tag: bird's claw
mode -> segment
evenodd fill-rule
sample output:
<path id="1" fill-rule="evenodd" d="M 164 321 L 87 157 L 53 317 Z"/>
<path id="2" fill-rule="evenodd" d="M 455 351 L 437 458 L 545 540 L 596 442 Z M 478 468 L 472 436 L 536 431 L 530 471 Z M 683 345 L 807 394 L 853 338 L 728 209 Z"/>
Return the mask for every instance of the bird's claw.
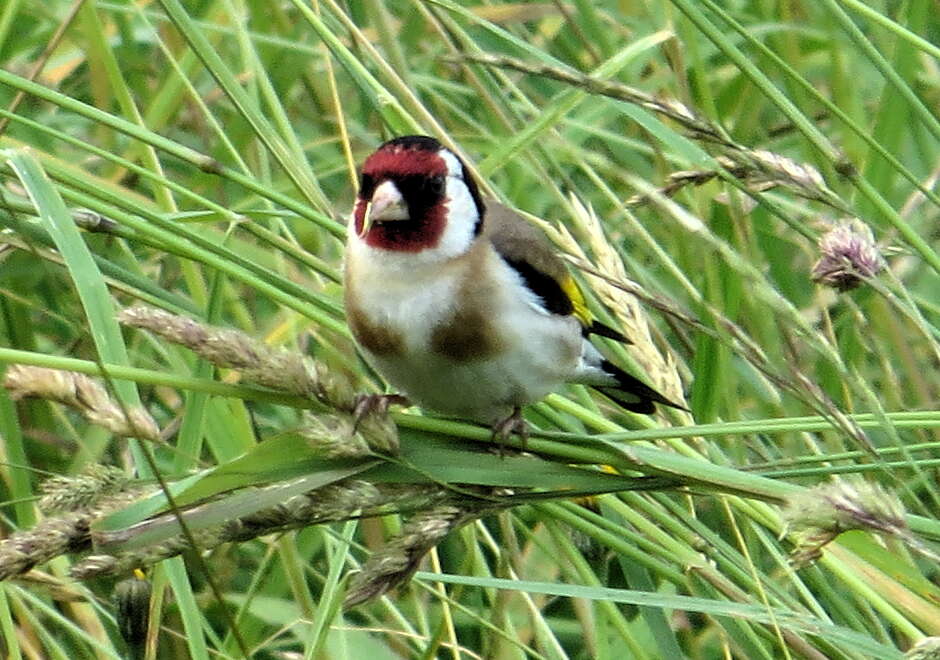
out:
<path id="1" fill-rule="evenodd" d="M 516 406 L 508 417 L 496 423 L 492 428 L 492 439 L 496 441 L 498 446 L 499 455 L 504 456 L 505 452 L 506 442 L 513 433 L 517 433 L 521 440 L 522 450 L 525 451 L 529 435 L 529 427 L 522 415 L 520 407 Z"/>
<path id="2" fill-rule="evenodd" d="M 407 398 L 399 394 L 360 394 L 355 397 L 353 408 L 354 429 L 357 429 L 361 421 L 367 416 L 371 414 L 387 414 L 389 407 L 393 404 L 406 406 L 410 404 Z"/>

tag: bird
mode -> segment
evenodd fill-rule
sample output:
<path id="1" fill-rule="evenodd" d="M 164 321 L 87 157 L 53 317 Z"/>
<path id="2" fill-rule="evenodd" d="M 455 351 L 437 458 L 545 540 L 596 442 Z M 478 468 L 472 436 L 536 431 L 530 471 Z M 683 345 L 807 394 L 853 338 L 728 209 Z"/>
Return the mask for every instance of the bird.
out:
<path id="1" fill-rule="evenodd" d="M 431 136 L 407 135 L 384 142 L 363 162 L 357 198 L 349 220 L 344 267 L 344 303 L 350 332 L 367 362 L 402 394 L 367 396 L 360 411 L 406 401 L 439 414 L 488 425 L 503 442 L 515 431 L 526 441 L 529 432 L 521 410 L 569 382 L 593 387 L 629 412 L 653 414 L 656 404 L 685 409 L 606 359 L 591 341 L 592 334 L 628 343 L 626 336 L 592 318 L 574 278 L 543 232 L 508 207 L 482 197 L 477 182 L 460 157 Z"/>

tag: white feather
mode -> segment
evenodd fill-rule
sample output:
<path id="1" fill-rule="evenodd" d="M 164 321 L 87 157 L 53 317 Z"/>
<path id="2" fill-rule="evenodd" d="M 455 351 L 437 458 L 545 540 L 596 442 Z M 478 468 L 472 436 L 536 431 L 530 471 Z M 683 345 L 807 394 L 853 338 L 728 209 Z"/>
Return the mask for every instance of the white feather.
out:
<path id="1" fill-rule="evenodd" d="M 504 419 L 514 407 L 536 402 L 575 376 L 582 367 L 583 342 L 576 318 L 549 314 L 532 300 L 533 294 L 525 287 L 517 273 L 494 254 L 486 262 L 499 283 L 499 293 L 489 301 L 488 310 L 502 339 L 503 351 L 493 356 L 473 361 L 455 361 L 432 351 L 430 329 L 450 318 L 457 300 L 456 295 L 461 273 L 437 269 L 432 273 L 412 270 L 406 279 L 394 278 L 372 263 L 368 277 L 361 280 L 357 265 L 357 289 L 360 307 L 372 322 L 396 329 L 406 343 L 402 354 L 391 357 L 373 355 L 364 350 L 369 361 L 394 387 L 398 388 L 417 404 L 438 412 L 491 424 Z"/>

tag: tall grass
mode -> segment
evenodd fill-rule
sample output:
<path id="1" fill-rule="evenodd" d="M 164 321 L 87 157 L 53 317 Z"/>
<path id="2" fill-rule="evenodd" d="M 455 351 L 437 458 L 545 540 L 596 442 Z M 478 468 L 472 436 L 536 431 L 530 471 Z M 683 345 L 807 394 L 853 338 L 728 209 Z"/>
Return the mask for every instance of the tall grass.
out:
<path id="1" fill-rule="evenodd" d="M 50 475 L 80 475 L 90 464 L 117 464 L 151 485 L 217 466 L 216 477 L 249 487 L 303 458 L 317 479 L 327 471 L 308 447 L 297 456 L 258 453 L 266 440 L 297 448 L 288 431 L 330 411 L 323 401 L 255 385 L 156 334 L 119 328 L 117 311 L 142 303 L 307 355 L 361 392 L 381 392 L 383 384 L 358 358 L 344 324 L 340 278 L 344 221 L 355 199 L 356 165 L 384 138 L 407 133 L 431 134 L 466 157 L 489 195 L 534 216 L 570 261 L 596 315 L 628 332 L 635 344 L 603 348 L 691 409 L 647 417 L 624 413 L 575 385 L 530 408 L 532 458 L 490 454 L 488 430 L 407 410 L 393 412 L 403 453 L 354 464 L 349 475 L 376 468 L 392 482 L 410 465 L 445 495 L 483 496 L 428 555 L 409 584 L 350 610 L 340 607 L 350 572 L 409 537 L 435 503 L 410 500 L 405 512 L 319 525 L 168 559 L 147 570 L 153 589 L 147 657 L 756 658 L 897 658 L 925 636 L 940 636 L 940 575 L 932 554 L 939 539 L 940 323 L 937 180 L 940 175 L 940 22 L 934 3 L 854 0 L 474 3 L 447 0 L 253 3 L 240 0 L 40 3 L 7 0 L 0 16 L 0 362 L 69 370 L 99 378 L 117 411 L 146 410 L 160 429 L 157 440 L 122 439 L 62 403 L 0 395 L 0 512 L 6 534 L 35 527 L 40 483 Z M 0 646 L 12 658 L 123 657 L 112 598 L 114 577 L 74 582 L 68 574 L 80 557 L 61 556 L 0 587 Z M 879 255 L 872 273 L 849 272 L 854 289 L 843 291 L 812 280 L 821 238 L 849 217 L 871 230 Z M 229 500 L 217 486 L 222 519 L 245 515 L 251 498 Z M 608 493 L 589 500 L 565 500 L 565 489 Z M 829 529 L 809 526 L 808 516 L 829 517 Z M 787 561 L 798 545 L 806 562 Z"/>

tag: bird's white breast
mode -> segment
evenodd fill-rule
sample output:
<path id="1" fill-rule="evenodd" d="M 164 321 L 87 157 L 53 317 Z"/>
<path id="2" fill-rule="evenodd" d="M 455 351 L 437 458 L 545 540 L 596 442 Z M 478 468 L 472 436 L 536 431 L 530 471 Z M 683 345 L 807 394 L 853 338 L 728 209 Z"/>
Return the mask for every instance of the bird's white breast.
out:
<path id="1" fill-rule="evenodd" d="M 446 261 L 431 264 L 399 259 L 352 239 L 347 253 L 347 284 L 355 294 L 348 300 L 368 322 L 393 334 L 400 342 L 399 350 L 378 354 L 362 346 L 368 361 L 395 387 L 403 391 L 414 403 L 441 413 L 493 424 L 502 419 L 516 406 L 534 403 L 572 377 L 578 368 L 583 343 L 577 319 L 546 313 L 515 271 L 490 250 L 483 259 Z M 453 359 L 434 346 L 434 331 L 452 320 L 460 305 L 480 305 L 491 332 L 499 340 L 491 353 L 468 359 Z"/>

